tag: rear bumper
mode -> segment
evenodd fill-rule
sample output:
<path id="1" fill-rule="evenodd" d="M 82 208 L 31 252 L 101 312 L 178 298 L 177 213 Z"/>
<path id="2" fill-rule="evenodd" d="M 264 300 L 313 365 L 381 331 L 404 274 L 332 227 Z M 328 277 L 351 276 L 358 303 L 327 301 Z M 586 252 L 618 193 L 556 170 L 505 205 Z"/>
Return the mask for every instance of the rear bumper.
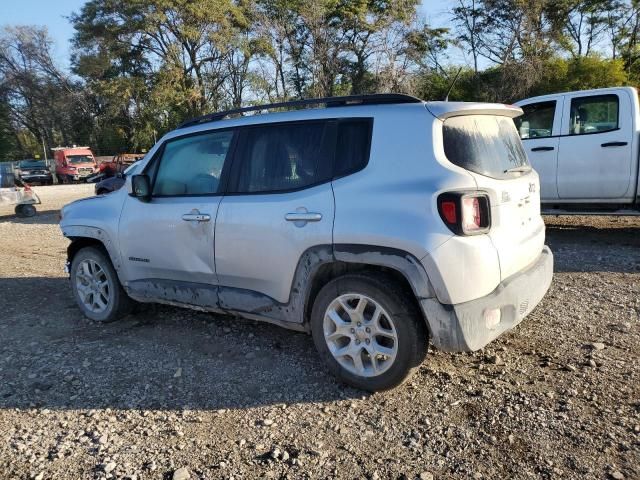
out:
<path id="1" fill-rule="evenodd" d="M 541 300 L 549 288 L 553 274 L 553 256 L 549 248 L 545 245 L 540 256 L 528 267 L 505 280 L 490 294 L 474 300 L 454 305 L 444 305 L 434 298 L 421 300 L 421 306 L 428 321 L 431 332 L 431 340 L 436 348 L 450 352 L 474 351 L 483 347 L 503 333 L 519 324 L 535 307 Z M 496 309 L 500 309 L 500 321 L 492 326 L 485 318 L 485 312 Z"/>

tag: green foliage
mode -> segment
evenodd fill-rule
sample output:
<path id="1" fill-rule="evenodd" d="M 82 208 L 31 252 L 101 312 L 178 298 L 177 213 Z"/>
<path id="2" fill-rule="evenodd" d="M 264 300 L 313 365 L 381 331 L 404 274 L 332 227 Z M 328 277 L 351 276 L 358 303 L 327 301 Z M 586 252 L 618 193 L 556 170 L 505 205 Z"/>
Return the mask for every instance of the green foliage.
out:
<path id="1" fill-rule="evenodd" d="M 520 69 L 526 69 L 526 65 L 519 64 L 489 68 L 476 74 L 471 68 L 463 68 L 450 94 L 450 100 L 467 101 L 513 102 L 527 97 L 552 93 L 627 85 L 633 84 L 624 69 L 624 62 L 620 60 L 603 59 L 595 56 L 568 59 L 557 57 L 548 58 L 538 66 L 544 72 L 534 83 L 526 84 Z M 423 98 L 438 100 L 443 99 L 458 69 L 450 68 L 441 72 L 427 72 L 422 76 L 417 91 Z M 504 86 L 505 78 L 516 77 L 516 82 L 527 87 L 522 89 L 510 88 L 511 91 L 519 91 L 517 95 L 511 94 L 496 95 Z"/>
<path id="2" fill-rule="evenodd" d="M 9 108 L 5 100 L 0 100 L 0 161 L 5 160 L 11 160 L 15 158 L 17 147 L 14 133 L 11 127 L 9 117 Z"/>
<path id="3" fill-rule="evenodd" d="M 535 92 L 537 94 L 590 89 L 627 85 L 631 83 L 624 68 L 624 62 L 620 59 L 604 59 L 594 56 L 569 59 L 553 58 L 545 64 L 544 76 L 536 87 Z"/>

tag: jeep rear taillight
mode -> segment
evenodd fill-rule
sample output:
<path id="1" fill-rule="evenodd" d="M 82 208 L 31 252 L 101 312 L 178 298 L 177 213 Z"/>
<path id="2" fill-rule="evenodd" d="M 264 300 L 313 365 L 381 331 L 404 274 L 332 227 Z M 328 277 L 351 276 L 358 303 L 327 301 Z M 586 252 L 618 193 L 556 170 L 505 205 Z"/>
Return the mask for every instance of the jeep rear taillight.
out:
<path id="1" fill-rule="evenodd" d="M 448 192 L 441 194 L 438 198 L 438 211 L 443 221 L 451 231 L 457 235 L 473 235 L 485 233 L 490 229 L 490 203 L 489 198 L 486 194 L 478 193 Z"/>

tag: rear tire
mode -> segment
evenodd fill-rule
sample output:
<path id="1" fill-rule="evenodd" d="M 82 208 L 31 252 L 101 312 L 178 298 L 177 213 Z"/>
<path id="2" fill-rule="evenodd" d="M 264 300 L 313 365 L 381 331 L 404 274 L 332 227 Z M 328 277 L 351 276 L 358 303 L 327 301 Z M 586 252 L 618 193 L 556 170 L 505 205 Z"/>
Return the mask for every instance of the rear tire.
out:
<path id="1" fill-rule="evenodd" d="M 78 251 L 72 261 L 70 278 L 73 294 L 80 309 L 86 317 L 96 322 L 112 322 L 130 314 L 133 310 L 135 303 L 126 293 L 122 287 L 112 264 L 106 253 L 101 249 L 94 247 L 85 247 Z"/>
<path id="2" fill-rule="evenodd" d="M 425 358 L 428 344 L 428 336 L 422 317 L 409 293 L 400 287 L 393 277 L 384 275 L 370 276 L 359 274 L 349 274 L 330 281 L 320 290 L 312 308 L 311 325 L 313 339 L 320 356 L 331 372 L 341 381 L 354 387 L 373 392 L 394 388 L 407 380 Z"/>

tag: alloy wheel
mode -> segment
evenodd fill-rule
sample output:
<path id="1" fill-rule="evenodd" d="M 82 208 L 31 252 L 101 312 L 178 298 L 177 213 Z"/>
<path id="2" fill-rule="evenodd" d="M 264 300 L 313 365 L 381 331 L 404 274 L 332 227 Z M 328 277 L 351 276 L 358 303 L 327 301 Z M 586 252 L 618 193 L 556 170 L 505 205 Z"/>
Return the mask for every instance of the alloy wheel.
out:
<path id="1" fill-rule="evenodd" d="M 104 269 L 95 261 L 91 259 L 85 259 L 77 267 L 75 278 L 75 284 L 81 303 L 90 311 L 96 313 L 104 312 L 108 307 L 111 300 L 111 289 L 107 275 Z"/>
<path id="2" fill-rule="evenodd" d="M 331 354 L 338 363 L 349 372 L 362 377 L 372 377 L 382 374 L 392 366 L 398 351 L 398 341 L 396 329 L 392 318 L 379 303 L 369 297 L 359 294 L 345 294 L 336 298 L 328 307 L 325 314 L 323 324 L 324 338 Z"/>

